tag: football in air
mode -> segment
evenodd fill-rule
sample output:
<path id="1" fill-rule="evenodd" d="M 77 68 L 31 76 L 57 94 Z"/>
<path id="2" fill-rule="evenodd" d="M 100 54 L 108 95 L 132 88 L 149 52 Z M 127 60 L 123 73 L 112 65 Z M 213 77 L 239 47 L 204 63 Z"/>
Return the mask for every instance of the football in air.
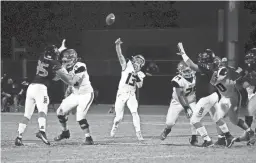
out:
<path id="1" fill-rule="evenodd" d="M 108 25 L 112 25 L 115 21 L 115 15 L 112 13 L 110 14 L 106 17 L 106 24 Z"/>

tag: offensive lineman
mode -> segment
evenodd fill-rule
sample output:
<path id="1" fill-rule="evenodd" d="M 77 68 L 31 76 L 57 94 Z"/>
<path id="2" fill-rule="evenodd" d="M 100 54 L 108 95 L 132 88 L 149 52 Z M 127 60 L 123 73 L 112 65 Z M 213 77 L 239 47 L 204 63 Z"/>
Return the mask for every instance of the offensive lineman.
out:
<path id="1" fill-rule="evenodd" d="M 58 60 L 59 55 L 61 51 L 65 49 L 64 45 L 65 41 L 63 39 L 62 45 L 59 49 L 54 45 L 46 47 L 44 53 L 39 57 L 37 68 L 36 75 L 34 79 L 28 87 L 26 95 L 25 107 L 25 111 L 24 116 L 18 127 L 18 135 L 14 142 L 16 146 L 23 146 L 22 139 L 23 133 L 24 133 L 28 123 L 35 109 L 35 105 L 37 106 L 39 118 L 38 117 L 39 128 L 39 132 L 35 136 L 42 140 L 45 144 L 50 145 L 50 143 L 47 139 L 45 131 L 46 131 L 46 118 L 48 110 L 49 99 L 47 89 L 51 81 L 57 76 L 66 83 L 70 85 L 74 84 L 72 76 L 68 75 L 67 71 L 63 68 Z"/>
<path id="2" fill-rule="evenodd" d="M 138 140 L 140 141 L 144 140 L 142 134 L 141 135 L 140 122 L 140 118 L 137 111 L 138 107 L 138 100 L 137 102 L 135 91 L 136 91 L 136 87 L 141 88 L 143 83 L 143 79 L 146 75 L 142 72 L 140 71 L 141 69 L 145 64 L 145 60 L 143 56 L 141 55 L 137 55 L 127 62 L 126 61 L 122 53 L 121 46 L 122 42 L 119 37 L 115 42 L 117 55 L 122 68 L 122 72 L 117 93 L 115 105 L 115 110 L 116 114 L 114 120 L 114 121 L 110 135 L 113 137 L 115 136 L 119 123 L 122 121 L 124 112 L 124 107 L 126 103 L 131 112 L 133 118 L 133 122 Z"/>
<path id="3" fill-rule="evenodd" d="M 194 111 L 189 109 L 194 109 L 196 105 L 196 96 L 195 91 L 196 77 L 194 76 L 194 72 L 186 65 L 184 61 L 181 61 L 178 65 L 178 70 L 179 74 L 174 77 L 171 82 L 173 87 L 173 91 L 172 98 L 168 111 L 166 118 L 166 127 L 162 133 L 161 136 L 161 140 L 164 140 L 171 131 L 172 128 L 175 124 L 181 111 L 184 109 L 187 116 L 189 119 L 192 115 Z M 192 124 L 191 129 L 192 133 L 192 137 L 189 142 L 193 145 L 197 145 L 198 141 L 197 138 L 197 134 L 196 130 Z"/>
<path id="4" fill-rule="evenodd" d="M 63 139 L 67 139 L 70 138 L 70 132 L 67 125 L 68 118 L 68 114 L 71 110 L 75 108 L 77 109 L 76 114 L 76 119 L 84 133 L 85 133 L 85 143 L 86 145 L 90 145 L 94 144 L 93 140 L 90 134 L 89 125 L 86 119 L 86 115 L 93 101 L 94 97 L 94 92 L 90 82 L 89 77 L 85 63 L 79 62 L 77 60 L 77 52 L 73 49 L 67 49 L 63 51 L 63 59 L 62 57 L 63 67 L 72 71 L 68 72 L 73 75 L 78 77 L 75 85 L 73 86 L 69 86 L 66 90 L 71 92 L 66 95 L 66 97 L 57 110 L 57 116 L 62 127 L 62 133 L 53 139 L 56 141 L 59 141 Z"/>
<path id="5" fill-rule="evenodd" d="M 209 112 L 212 118 L 216 123 L 216 124 L 224 134 L 225 141 L 227 147 L 231 147 L 234 143 L 235 139 L 230 133 L 226 123 L 225 123 L 222 118 L 224 117 L 219 117 L 219 113 L 217 113 L 222 111 L 218 102 L 219 98 L 218 92 L 214 90 L 214 92 L 207 96 L 202 98 L 197 102 L 195 110 L 191 118 L 191 122 L 197 130 L 198 133 L 203 137 L 204 141 L 205 142 L 201 145 L 204 147 L 212 146 L 214 145 L 210 137 L 209 137 L 205 127 L 202 125 L 201 120 L 205 115 Z M 179 43 L 178 46 L 180 53 L 177 54 L 181 55 L 185 63 L 193 70 L 202 74 L 206 75 L 208 81 L 209 80 L 210 80 L 212 76 L 213 70 L 217 68 L 221 62 L 219 58 L 215 57 L 215 55 L 210 49 L 206 49 L 204 52 L 199 54 L 198 61 L 198 65 L 193 62 L 186 54 L 183 47 L 182 43 Z"/>

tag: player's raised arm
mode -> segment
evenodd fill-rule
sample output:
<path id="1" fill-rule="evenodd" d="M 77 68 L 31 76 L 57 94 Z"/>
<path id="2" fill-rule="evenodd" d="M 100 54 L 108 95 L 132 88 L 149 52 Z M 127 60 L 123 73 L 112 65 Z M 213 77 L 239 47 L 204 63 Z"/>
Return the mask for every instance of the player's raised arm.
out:
<path id="1" fill-rule="evenodd" d="M 183 45 L 180 41 L 178 44 L 178 47 L 180 52 L 176 54 L 183 56 L 182 57 L 184 61 L 191 69 L 195 71 L 200 72 L 200 70 L 197 64 L 196 64 L 187 56 L 183 47 Z"/>
<path id="2" fill-rule="evenodd" d="M 116 50 L 118 58 L 122 68 L 122 70 L 125 70 L 126 66 L 126 61 L 122 53 L 121 46 L 122 42 L 120 38 L 118 38 L 115 42 L 116 46 Z"/>
<path id="3" fill-rule="evenodd" d="M 66 40 L 67 39 L 63 39 L 61 47 L 58 49 L 60 53 L 64 50 L 67 49 L 65 44 Z"/>

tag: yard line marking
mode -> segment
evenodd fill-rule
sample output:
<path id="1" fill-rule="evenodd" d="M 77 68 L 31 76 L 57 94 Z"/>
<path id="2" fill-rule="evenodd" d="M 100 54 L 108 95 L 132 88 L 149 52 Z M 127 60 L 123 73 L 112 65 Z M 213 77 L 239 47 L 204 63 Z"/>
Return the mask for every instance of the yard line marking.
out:
<path id="1" fill-rule="evenodd" d="M 182 154 L 184 155 L 175 155 L 159 156 L 144 156 L 136 155 L 132 155 L 128 157 L 123 157 L 101 158 L 97 158 L 87 159 L 89 158 L 83 159 L 54 159 L 50 160 L 44 159 L 46 160 L 28 161 L 10 161 L 13 163 L 24 163 L 45 162 L 63 162 L 83 161 L 96 161 L 113 160 L 132 160 L 137 159 L 135 160 L 142 159 L 147 159 L 170 158 L 186 158 L 197 157 L 193 155 L 186 155 Z"/>

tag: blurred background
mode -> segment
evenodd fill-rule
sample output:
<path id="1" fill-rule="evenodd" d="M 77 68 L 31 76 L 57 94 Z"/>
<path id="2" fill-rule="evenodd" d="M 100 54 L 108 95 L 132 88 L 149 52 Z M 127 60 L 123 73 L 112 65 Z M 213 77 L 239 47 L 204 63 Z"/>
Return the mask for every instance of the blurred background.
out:
<path id="1" fill-rule="evenodd" d="M 251 48 L 256 46 L 256 3 L 252 1 L 250 2 L 232 2 L 228 1 L 222 2 L 176 2 L 172 1 L 158 2 L 87 2 L 83 1 L 69 2 L 68 1 L 62 2 L 15 2 L 1 1 L 2 36 L 1 39 L 1 60 L 2 88 L 6 88 L 5 83 L 11 78 L 16 87 L 10 85 L 10 90 L 18 95 L 24 86 L 24 82 L 28 82 L 32 80 L 36 71 L 37 60 L 45 45 L 50 44 L 54 44 L 60 46 L 63 38 L 67 39 L 67 47 L 76 49 L 79 55 L 85 60 L 91 80 L 92 85 L 98 94 L 97 103 L 108 104 L 114 104 L 116 93 L 121 73 L 121 68 L 116 56 L 114 41 L 120 37 L 124 43 L 122 46 L 124 54 L 128 57 L 135 54 L 143 54 L 147 60 L 154 60 L 160 68 L 160 72 L 157 76 L 147 77 L 142 88 L 139 93 L 140 104 L 159 105 L 169 105 L 172 91 L 170 81 L 176 74 L 176 67 L 181 58 L 176 55 L 178 42 L 182 41 L 185 49 L 192 60 L 196 61 L 197 54 L 207 48 L 212 49 L 219 57 L 227 57 L 231 66 L 237 66 L 242 64 L 245 52 Z M 49 95 L 51 100 L 51 104 L 58 103 L 62 100 L 65 90 L 62 82 L 54 82 L 49 90 Z M 106 17 L 109 13 L 114 13 L 116 17 L 116 21 L 112 26 L 107 26 L 105 21 Z M 197 89 L 197 94 L 201 92 L 208 88 Z M 198 81 L 198 85 L 205 81 Z"/>

